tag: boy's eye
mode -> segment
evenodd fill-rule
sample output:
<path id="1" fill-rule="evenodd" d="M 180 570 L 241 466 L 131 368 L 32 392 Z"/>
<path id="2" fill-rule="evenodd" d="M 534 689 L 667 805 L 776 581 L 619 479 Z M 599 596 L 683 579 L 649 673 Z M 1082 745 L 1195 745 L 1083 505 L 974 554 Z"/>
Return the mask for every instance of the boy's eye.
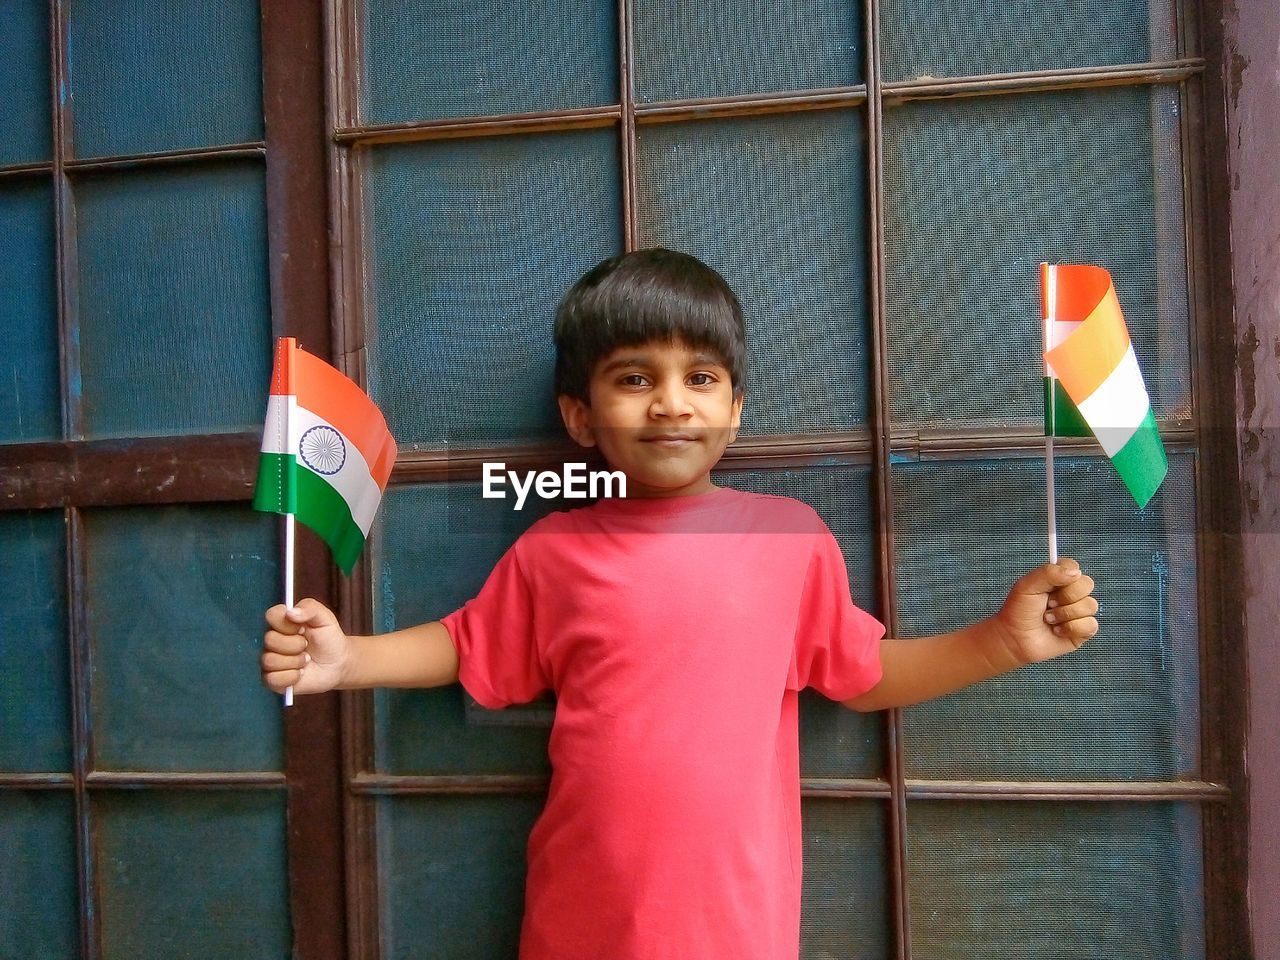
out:
<path id="1" fill-rule="evenodd" d="M 690 375 L 690 380 L 691 384 L 696 386 L 709 385 L 715 382 L 715 378 L 712 374 L 705 372 L 699 372 Z"/>
<path id="2" fill-rule="evenodd" d="M 619 382 L 624 385 L 629 386 L 642 386 L 645 382 L 645 378 L 639 374 L 627 374 L 620 378 Z"/>

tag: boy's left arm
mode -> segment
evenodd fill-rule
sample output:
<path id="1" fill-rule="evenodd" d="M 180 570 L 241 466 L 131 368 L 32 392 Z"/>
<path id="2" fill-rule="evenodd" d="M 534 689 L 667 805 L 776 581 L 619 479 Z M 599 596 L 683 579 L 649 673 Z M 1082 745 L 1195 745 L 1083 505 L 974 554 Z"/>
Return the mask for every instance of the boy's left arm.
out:
<path id="1" fill-rule="evenodd" d="M 1046 564 L 1029 572 L 1015 583 L 1000 611 L 992 617 L 952 633 L 913 639 L 885 639 L 879 647 L 884 676 L 874 688 L 843 703 L 859 711 L 872 711 L 918 703 L 1030 664 L 1071 652 L 1098 632 L 1097 602 L 1091 594 L 1095 584 L 1074 559 L 1062 558 L 1055 564 Z"/>

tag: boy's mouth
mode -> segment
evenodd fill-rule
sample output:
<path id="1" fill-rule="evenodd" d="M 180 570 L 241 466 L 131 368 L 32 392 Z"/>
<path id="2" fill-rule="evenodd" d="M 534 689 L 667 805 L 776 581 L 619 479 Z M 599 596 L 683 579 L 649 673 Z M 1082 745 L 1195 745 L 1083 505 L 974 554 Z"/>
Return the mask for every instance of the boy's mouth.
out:
<path id="1" fill-rule="evenodd" d="M 674 432 L 658 434 L 640 438 L 644 442 L 656 443 L 664 445 L 679 445 L 684 443 L 695 442 L 699 437 L 689 433 Z"/>

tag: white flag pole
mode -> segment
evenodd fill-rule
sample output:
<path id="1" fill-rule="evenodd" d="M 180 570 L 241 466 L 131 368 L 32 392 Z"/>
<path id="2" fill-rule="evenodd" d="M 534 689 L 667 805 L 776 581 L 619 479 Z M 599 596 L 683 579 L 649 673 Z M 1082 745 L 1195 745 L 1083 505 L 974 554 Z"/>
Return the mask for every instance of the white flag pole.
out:
<path id="1" fill-rule="evenodd" d="M 1046 492 L 1049 561 L 1055 564 L 1058 560 L 1058 551 L 1056 521 L 1056 503 L 1054 483 L 1054 432 L 1056 428 L 1056 378 L 1046 356 L 1045 369 L 1047 381 L 1047 394 L 1048 412 L 1045 449 Z M 1044 351 L 1046 355 L 1052 344 L 1052 332 L 1056 314 L 1056 265 L 1041 263 L 1044 282 L 1044 297 L 1045 303 L 1043 331 Z"/>
<path id="2" fill-rule="evenodd" d="M 295 517 L 291 512 L 285 515 L 285 543 L 284 602 L 287 610 L 292 609 L 294 602 L 294 547 Z M 285 707 L 293 706 L 293 687 L 291 684 L 283 694 Z"/>

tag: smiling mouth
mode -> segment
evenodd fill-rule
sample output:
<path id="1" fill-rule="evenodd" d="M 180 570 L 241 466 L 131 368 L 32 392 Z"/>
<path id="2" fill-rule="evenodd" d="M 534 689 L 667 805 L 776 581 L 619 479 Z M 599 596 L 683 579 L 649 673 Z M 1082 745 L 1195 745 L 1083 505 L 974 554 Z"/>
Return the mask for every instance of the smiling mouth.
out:
<path id="1" fill-rule="evenodd" d="M 654 443 L 665 445 L 675 445 L 695 442 L 697 438 L 690 435 L 678 434 L 661 435 L 643 438 L 643 442 Z"/>

